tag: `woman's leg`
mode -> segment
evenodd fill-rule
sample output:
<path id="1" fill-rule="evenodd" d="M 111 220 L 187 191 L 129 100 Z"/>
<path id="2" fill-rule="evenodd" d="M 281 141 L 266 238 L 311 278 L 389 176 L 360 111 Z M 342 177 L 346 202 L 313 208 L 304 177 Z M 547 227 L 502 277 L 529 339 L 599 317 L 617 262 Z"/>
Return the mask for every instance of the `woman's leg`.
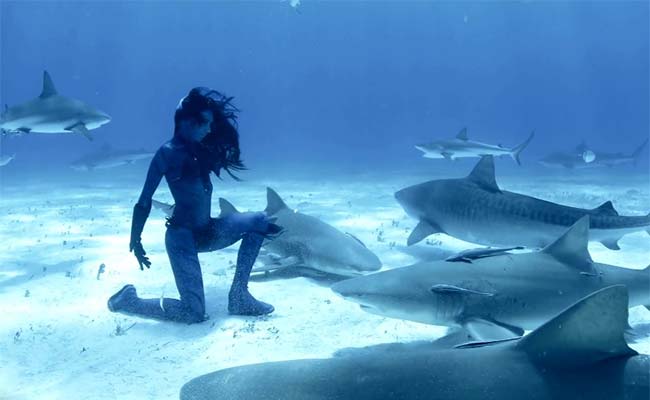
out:
<path id="1" fill-rule="evenodd" d="M 207 238 L 198 238 L 199 246 L 199 251 L 212 251 L 227 247 L 242 239 L 238 254 L 236 271 L 229 294 L 229 302 L 228 309 L 231 314 L 242 315 L 261 315 L 270 313 L 274 311 L 273 306 L 257 300 L 248 292 L 248 286 L 249 276 L 262 244 L 265 237 L 269 235 L 277 234 L 281 228 L 271 222 L 264 212 L 248 212 L 246 213 L 235 213 L 214 219 Z"/>
<path id="2" fill-rule="evenodd" d="M 158 299 L 142 299 L 138 297 L 135 288 L 131 285 L 127 285 L 109 299 L 108 305 L 110 310 L 150 318 L 180 322 L 191 323 L 201 322 L 205 320 L 205 303 L 201 270 L 194 239 L 192 232 L 187 229 L 169 227 L 165 236 L 166 247 L 180 296 L 180 300 L 168 298 Z"/>

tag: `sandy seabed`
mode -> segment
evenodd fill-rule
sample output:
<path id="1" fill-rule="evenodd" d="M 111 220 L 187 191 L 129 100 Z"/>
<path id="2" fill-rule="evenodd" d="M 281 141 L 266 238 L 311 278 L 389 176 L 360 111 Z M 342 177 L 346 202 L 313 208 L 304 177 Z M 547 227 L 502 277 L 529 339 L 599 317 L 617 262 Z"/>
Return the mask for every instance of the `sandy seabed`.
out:
<path id="1" fill-rule="evenodd" d="M 180 387 L 191 378 L 223 368 L 259 362 L 331 356 L 336 350 L 390 342 L 433 339 L 443 336 L 447 329 L 370 315 L 331 292 L 327 281 L 305 276 L 261 277 L 249 285 L 254 296 L 276 306 L 274 314 L 258 318 L 229 316 L 226 310 L 228 289 L 233 276 L 238 246 L 201 255 L 209 321 L 196 325 L 164 323 L 110 313 L 106 306 L 107 298 L 126 283 L 133 283 L 142 297 L 178 296 L 164 246 L 164 214 L 152 209 L 142 240 L 152 262 L 151 270 L 140 271 L 128 247 L 132 207 L 139 194 L 145 171 L 140 168 L 71 174 L 50 179 L 12 176 L 11 169 L 4 170 L 0 193 L 0 399 L 177 399 Z M 392 197 L 396 190 L 432 177 L 367 174 L 340 178 L 309 179 L 253 178 L 241 183 L 215 181 L 212 215 L 218 215 L 218 196 L 226 198 L 242 210 L 262 210 L 266 206 L 265 187 L 272 186 L 290 207 L 323 220 L 358 237 L 382 260 L 385 270 L 417 262 L 417 257 L 440 258 L 473 245 L 439 234 L 406 253 L 403 246 L 416 221 L 408 217 Z M 498 178 L 501 188 L 568 205 L 592 208 L 609 199 L 622 215 L 645 215 L 650 209 L 650 189 L 647 175 L 641 173 L 620 179 L 589 177 L 560 179 L 558 175 Z M 621 251 L 610 251 L 597 242 L 589 245 L 594 261 L 638 269 L 650 264 L 650 235 L 636 232 L 621 239 Z M 630 310 L 631 325 L 650 327 L 650 312 L 640 306 Z M 650 337 L 631 345 L 639 352 L 650 354 Z M 163 181 L 154 199 L 171 202 L 171 196 Z M 103 273 L 98 275 L 100 264 L 106 265 Z"/>

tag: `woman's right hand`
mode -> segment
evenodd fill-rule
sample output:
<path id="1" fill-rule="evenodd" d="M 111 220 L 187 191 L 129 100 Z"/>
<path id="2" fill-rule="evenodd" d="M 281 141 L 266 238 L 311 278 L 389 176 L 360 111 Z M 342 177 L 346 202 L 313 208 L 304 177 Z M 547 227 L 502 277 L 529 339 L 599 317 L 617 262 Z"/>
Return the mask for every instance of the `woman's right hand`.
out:
<path id="1" fill-rule="evenodd" d="M 132 241 L 130 244 L 130 249 L 134 254 L 139 264 L 141 270 L 144 270 L 143 265 L 150 269 L 151 263 L 148 257 L 146 257 L 146 253 L 140 241 Z"/>

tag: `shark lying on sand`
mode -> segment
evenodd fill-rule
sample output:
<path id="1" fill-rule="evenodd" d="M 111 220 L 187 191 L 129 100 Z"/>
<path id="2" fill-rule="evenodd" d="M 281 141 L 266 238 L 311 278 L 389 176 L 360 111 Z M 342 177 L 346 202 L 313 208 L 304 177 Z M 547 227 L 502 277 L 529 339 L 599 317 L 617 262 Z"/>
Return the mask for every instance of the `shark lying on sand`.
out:
<path id="1" fill-rule="evenodd" d="M 420 221 L 407 240 L 408 245 L 416 243 L 435 233 L 444 233 L 465 241 L 490 246 L 524 246 L 538 248 L 548 245 L 585 214 L 590 216 L 590 240 L 600 242 L 609 249 L 619 250 L 618 240 L 627 234 L 639 231 L 650 231 L 650 214 L 643 216 L 620 216 L 609 200 L 593 210 L 566 206 L 500 189 L 495 178 L 493 157 L 487 156 L 480 160 L 466 178 L 434 180 L 408 187 L 395 193 L 395 198 L 408 215 Z"/>
<path id="2" fill-rule="evenodd" d="M 267 187 L 267 206 L 265 211 L 269 217 L 277 218 L 276 223 L 285 229 L 283 233 L 270 241 L 265 241 L 263 246 L 266 251 L 276 256 L 273 262 L 261 267 L 254 267 L 253 272 L 269 271 L 293 267 L 300 267 L 313 269 L 327 273 L 344 276 L 354 276 L 379 270 L 383 265 L 378 257 L 363 244 L 359 239 L 348 233 L 344 233 L 330 225 L 314 217 L 290 209 L 273 189 Z M 238 212 L 231 204 L 220 198 L 221 213 Z"/>
<path id="3" fill-rule="evenodd" d="M 3 134 L 21 134 L 33 132 L 40 133 L 75 133 L 83 135 L 91 140 L 90 130 L 98 128 L 112 120 L 108 115 L 79 100 L 59 95 L 48 72 L 44 71 L 42 92 L 38 97 L 24 103 L 10 107 L 5 106 L 5 110 L 0 117 L 0 129 Z"/>
<path id="4" fill-rule="evenodd" d="M 455 139 L 440 140 L 414 146 L 419 150 L 423 152 L 425 158 L 443 158 L 453 160 L 458 158 L 475 157 L 479 157 L 488 155 L 497 156 L 509 155 L 521 166 L 519 155 L 526 147 L 534 137 L 534 133 L 531 133 L 529 137 L 521 144 L 513 148 L 507 148 L 500 145 L 495 145 L 478 142 L 468 139 L 466 129 L 466 127 L 459 132 Z"/>
<path id="5" fill-rule="evenodd" d="M 288 400 L 365 400 L 388 399 L 429 400 L 483 400 L 488 399 L 509 400 L 520 399 L 543 400 L 647 400 L 650 389 L 650 357 L 639 354 L 628 346 L 622 334 L 628 325 L 628 298 L 625 286 L 612 286 L 589 295 L 523 338 L 493 342 L 471 343 L 449 349 L 440 349 L 424 344 L 389 346 L 382 345 L 369 347 L 364 351 L 353 351 L 328 359 L 309 359 L 262 363 L 225 369 L 192 379 L 181 388 L 180 400 L 237 400 L 241 399 Z"/>
<path id="6" fill-rule="evenodd" d="M 137 161 L 152 158 L 155 153 L 153 152 L 148 152 L 142 149 L 136 151 L 122 150 L 116 150 L 112 149 L 107 145 L 97 152 L 92 154 L 87 155 L 75 161 L 70 165 L 72 169 L 85 171 L 90 170 L 112 168 L 120 166 L 133 164 Z"/>
<path id="7" fill-rule="evenodd" d="M 276 218 L 275 222 L 283 228 L 283 232 L 272 240 L 263 242 L 263 248 L 268 255 L 259 257 L 266 265 L 253 268 L 253 273 L 272 271 L 290 268 L 307 268 L 331 274 L 349 277 L 379 270 L 383 266 L 378 257 L 358 239 L 350 234 L 342 232 L 330 225 L 314 217 L 290 209 L 273 189 L 267 187 L 267 206 L 265 210 L 269 217 Z M 239 212 L 231 203 L 220 197 L 219 202 L 221 210 L 221 216 Z M 170 215 L 174 211 L 172 206 L 155 200 L 154 206 Z"/>
<path id="8" fill-rule="evenodd" d="M 496 249 L 486 249 L 482 255 L 479 250 L 462 253 L 462 257 L 449 257 L 448 261 L 426 262 L 342 281 L 332 286 L 332 290 L 346 299 L 360 304 L 362 309 L 374 314 L 428 324 L 463 328 L 474 338 L 480 340 L 497 340 L 522 335 L 525 330 L 535 329 L 563 309 L 591 292 L 613 285 L 623 284 L 629 289 L 630 306 L 645 305 L 650 311 L 650 267 L 640 270 L 630 269 L 593 262 L 587 248 L 589 217 L 585 216 L 556 241 L 540 251 L 514 254 Z"/>

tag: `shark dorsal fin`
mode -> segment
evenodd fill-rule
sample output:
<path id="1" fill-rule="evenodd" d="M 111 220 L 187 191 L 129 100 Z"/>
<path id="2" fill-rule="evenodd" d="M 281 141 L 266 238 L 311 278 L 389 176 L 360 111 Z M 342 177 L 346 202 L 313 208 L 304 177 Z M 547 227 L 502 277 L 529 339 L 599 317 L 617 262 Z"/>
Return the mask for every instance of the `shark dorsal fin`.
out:
<path id="1" fill-rule="evenodd" d="M 637 354 L 633 349 L 629 348 L 624 338 L 624 331 L 629 328 L 628 321 L 628 293 L 625 285 L 617 285 L 604 288 L 582 299 L 519 341 L 515 347 L 526 352 L 534 362 L 550 366 L 571 367 L 590 364 L 614 357 L 629 356 Z"/>
<path id="2" fill-rule="evenodd" d="M 219 198 L 219 204 L 221 212 L 220 213 L 220 217 L 223 217 L 228 215 L 235 214 L 239 213 L 239 212 L 234 205 L 225 199 L 223 198 Z"/>
<path id="3" fill-rule="evenodd" d="M 467 141 L 468 139 L 467 134 L 467 130 L 468 129 L 464 128 L 457 134 L 456 138 L 460 140 Z"/>
<path id="4" fill-rule="evenodd" d="M 494 161 L 492 156 L 483 156 L 468 176 L 467 178 L 486 190 L 494 192 L 499 192 L 501 191 L 496 182 L 494 166 Z"/>
<path id="5" fill-rule="evenodd" d="M 593 266 L 592 261 L 588 248 L 589 224 L 589 216 L 585 215 L 573 224 L 565 233 L 552 243 L 545 247 L 542 252 L 549 254 L 558 260 L 572 266 L 575 266 L 582 270 L 591 270 Z"/>
<path id="6" fill-rule="evenodd" d="M 57 94 L 57 92 L 54 85 L 52 80 L 48 72 L 44 70 L 43 79 L 43 86 L 42 91 L 39 97 L 42 99 L 44 99 L 48 97 L 53 96 Z"/>
<path id="7" fill-rule="evenodd" d="M 267 206 L 265 211 L 268 215 L 272 215 L 283 209 L 288 209 L 288 206 L 284 202 L 280 196 L 271 188 L 267 186 Z"/>
<path id="8" fill-rule="evenodd" d="M 600 206 L 593 209 L 591 210 L 594 212 L 599 215 L 619 216 L 619 214 L 615 209 L 611 201 L 607 201 L 601 205 Z"/>

